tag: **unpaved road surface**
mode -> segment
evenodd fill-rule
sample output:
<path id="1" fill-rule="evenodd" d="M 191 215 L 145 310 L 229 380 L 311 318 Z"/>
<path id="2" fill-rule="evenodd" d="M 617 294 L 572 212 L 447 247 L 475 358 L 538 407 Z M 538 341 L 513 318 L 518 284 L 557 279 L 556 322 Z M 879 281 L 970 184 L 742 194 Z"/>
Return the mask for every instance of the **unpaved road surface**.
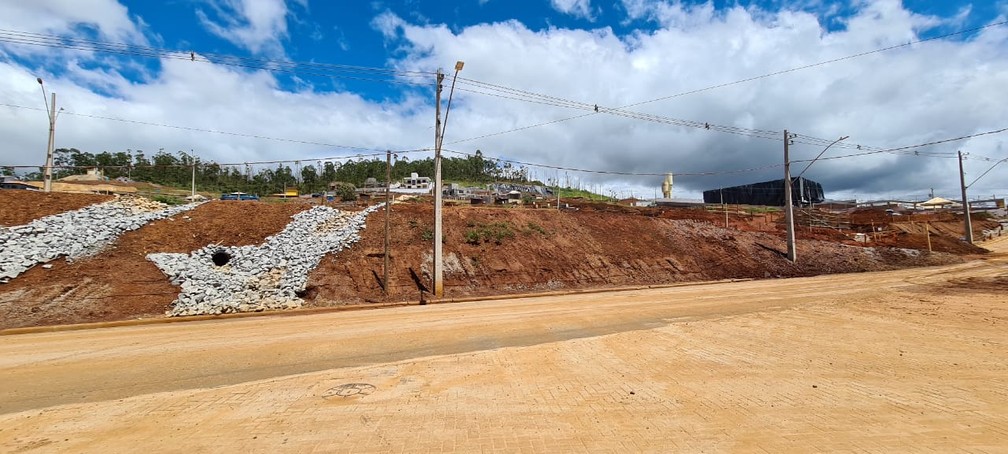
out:
<path id="1" fill-rule="evenodd" d="M 986 245 L 996 252 L 980 260 L 952 266 L 778 280 L 725 283 L 644 290 L 435 305 L 286 317 L 266 317 L 0 336 L 0 451 L 128 452 L 132 451 L 221 452 L 503 451 L 508 452 L 605 451 L 697 452 L 702 451 L 937 451 L 1002 452 L 1008 449 L 1008 260 L 1008 240 Z"/>

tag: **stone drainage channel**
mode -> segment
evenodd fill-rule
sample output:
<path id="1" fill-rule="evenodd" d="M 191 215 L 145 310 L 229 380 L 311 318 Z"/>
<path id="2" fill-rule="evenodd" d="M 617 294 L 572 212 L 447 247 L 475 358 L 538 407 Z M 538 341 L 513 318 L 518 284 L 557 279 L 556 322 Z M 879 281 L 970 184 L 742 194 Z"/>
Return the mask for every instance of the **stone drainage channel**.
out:
<path id="1" fill-rule="evenodd" d="M 5 283 L 38 264 L 48 262 L 62 255 L 69 261 L 92 255 L 114 241 L 124 232 L 135 230 L 152 221 L 169 217 L 196 207 L 200 203 L 172 206 L 138 197 L 122 197 L 115 200 L 88 206 L 81 209 L 44 217 L 22 226 L 0 227 L 0 283 Z"/>
<path id="2" fill-rule="evenodd" d="M 234 247 L 210 245 L 188 254 L 166 253 L 148 254 L 148 258 L 177 285 L 181 286 L 181 293 L 167 312 L 168 316 L 201 315 L 297 308 L 303 304 L 298 294 L 304 290 L 309 274 L 327 253 L 336 253 L 358 241 L 368 214 L 385 206 L 379 203 L 360 212 L 349 213 L 325 206 L 317 206 L 292 216 L 293 220 L 279 234 L 269 237 L 262 245 Z"/>

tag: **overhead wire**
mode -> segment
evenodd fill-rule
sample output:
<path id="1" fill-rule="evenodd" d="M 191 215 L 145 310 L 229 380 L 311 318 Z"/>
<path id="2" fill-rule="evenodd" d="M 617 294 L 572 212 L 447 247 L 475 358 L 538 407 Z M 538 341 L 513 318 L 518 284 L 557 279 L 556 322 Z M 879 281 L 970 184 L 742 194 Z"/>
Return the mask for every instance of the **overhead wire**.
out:
<path id="1" fill-rule="evenodd" d="M 831 160 L 865 156 L 884 153 L 910 151 L 909 155 L 921 157 L 947 157 L 942 154 L 928 155 L 913 152 L 914 149 L 920 148 L 1006 132 L 1007 128 L 993 130 L 906 146 L 874 149 L 857 153 L 842 155 L 821 157 L 817 160 Z M 482 156 L 488 160 L 548 169 L 594 174 L 600 174 L 622 176 L 664 176 L 670 172 L 635 172 L 598 170 L 538 163 L 502 158 L 483 154 Z M 730 170 L 686 172 L 672 172 L 672 176 L 711 176 L 729 174 L 745 173 L 782 167 L 784 163 Z M 447 149 L 442 151 L 454 154 L 469 156 L 474 156 L 470 153 Z M 809 162 L 813 159 L 790 160 L 791 164 Z"/>
<path id="2" fill-rule="evenodd" d="M 448 144 L 452 145 L 482 139 L 559 123 L 582 118 L 601 113 L 614 114 L 644 120 L 661 122 L 683 126 L 697 127 L 701 123 L 708 129 L 735 134 L 744 134 L 743 128 L 727 129 L 717 124 L 714 129 L 706 122 L 682 120 L 623 110 L 627 108 L 754 81 L 874 54 L 884 52 L 917 44 L 970 33 L 1007 24 L 1007 20 L 981 26 L 917 40 L 800 66 L 725 83 L 719 84 L 625 105 L 617 108 L 607 108 L 583 102 L 569 100 L 557 97 L 465 78 L 459 78 L 466 83 L 470 83 L 491 91 L 496 90 L 504 94 L 491 95 L 504 98 L 590 111 L 589 113 L 527 125 L 511 129 L 453 141 Z M 820 144 L 825 146 L 832 140 L 803 136 L 804 140 L 796 143 Z M 753 130 L 753 137 L 783 141 L 783 137 L 773 137 L 766 134 L 764 130 Z M 862 145 L 845 144 L 840 148 L 866 148 Z M 464 89 L 482 94 L 489 94 L 484 91 Z"/>
<path id="3" fill-rule="evenodd" d="M 739 135 L 774 140 L 783 140 L 777 131 L 743 128 L 622 110 L 626 108 L 774 76 L 882 52 L 915 44 L 954 36 L 1002 25 L 1008 20 L 983 26 L 878 49 L 735 81 L 630 104 L 619 108 L 610 108 L 462 77 L 460 82 L 481 88 L 478 90 L 460 87 L 461 91 L 575 109 L 590 110 L 586 114 L 535 124 L 461 140 L 451 141 L 449 145 L 495 136 L 603 113 L 634 119 L 679 126 L 698 128 Z M 187 55 L 183 52 L 142 46 L 14 31 L 0 29 L 0 42 L 63 48 L 90 51 L 98 51 L 150 57 L 198 60 L 214 63 L 211 57 L 219 59 L 216 63 L 275 71 L 305 73 L 299 66 L 319 68 L 331 71 L 364 72 L 417 76 L 434 74 L 429 72 L 301 62 L 271 60 L 202 53 L 198 56 L 192 51 Z M 379 150 L 315 142 L 161 124 L 69 112 L 63 112 L 73 115 L 196 131 L 353 149 Z M 856 148 L 865 152 L 843 156 L 848 157 L 879 153 L 894 153 L 904 149 L 884 149 L 853 144 L 838 144 L 837 148 Z M 793 142 L 811 145 L 823 145 L 830 140 L 797 134 Z M 311 75 L 333 76 L 332 74 L 310 72 Z M 361 80 L 385 81 L 385 80 L 361 78 Z M 13 107 L 28 107 L 4 104 Z M 839 157 L 826 157 L 833 160 Z M 539 166 L 549 168 L 554 166 Z"/>
<path id="4" fill-rule="evenodd" d="M 64 110 L 61 114 L 90 118 L 160 127 L 182 130 L 217 134 L 266 140 L 313 145 L 317 145 L 337 148 L 368 151 L 380 151 L 383 155 L 386 149 L 381 148 L 365 147 L 336 144 L 297 139 L 274 137 L 255 134 L 226 131 L 168 124 L 151 122 L 98 115 L 73 112 Z M 6 103 L 0 103 L 0 106 L 33 110 L 43 110 L 35 107 L 23 106 Z"/>
<path id="5" fill-rule="evenodd" d="M 0 29 L 0 42 L 91 52 L 102 52 L 130 56 L 203 62 L 275 72 L 291 73 L 356 80 L 415 85 L 422 84 L 407 79 L 434 74 L 433 72 L 324 63 L 244 57 L 222 54 L 164 49 L 132 44 L 116 43 L 81 38 L 50 35 L 4 29 Z M 345 74 L 369 74 L 373 77 L 351 76 Z"/>

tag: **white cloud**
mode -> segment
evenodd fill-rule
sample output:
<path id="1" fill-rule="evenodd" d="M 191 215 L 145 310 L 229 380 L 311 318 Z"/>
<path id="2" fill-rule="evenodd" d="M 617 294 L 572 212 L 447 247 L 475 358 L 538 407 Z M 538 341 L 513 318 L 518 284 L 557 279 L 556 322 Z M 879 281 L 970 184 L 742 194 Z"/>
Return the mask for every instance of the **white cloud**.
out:
<path id="1" fill-rule="evenodd" d="M 562 13 L 590 20 L 594 20 L 591 4 L 591 0 L 551 0 L 552 7 L 556 10 Z"/>
<path id="2" fill-rule="evenodd" d="M 35 0 L 31 1 L 15 1 L 5 2 L 0 8 L 0 29 L 57 35 L 65 35 L 82 26 L 94 29 L 100 38 L 111 41 L 137 43 L 144 42 L 142 31 L 138 21 L 132 19 L 127 8 L 114 0 Z"/>
<path id="3" fill-rule="evenodd" d="M 207 30 L 214 34 L 254 53 L 283 54 L 282 42 L 287 36 L 287 17 L 289 13 L 285 0 L 207 0 L 211 13 L 201 9 L 197 10 L 197 17 Z M 305 0 L 300 0 L 296 2 L 306 7 Z"/>
<path id="4" fill-rule="evenodd" d="M 557 29 L 535 32 L 516 22 L 472 26 L 455 35 L 443 26 L 403 26 L 403 37 L 413 50 L 403 64 L 410 68 L 450 67 L 456 58 L 467 61 L 463 76 L 603 106 L 615 107 L 916 40 L 917 33 L 942 23 L 938 18 L 916 15 L 891 2 L 869 2 L 847 21 L 847 30 L 827 32 L 812 14 L 792 11 L 768 12 L 736 7 L 715 12 L 709 4 L 688 7 L 669 2 L 629 3 L 628 12 L 648 15 L 663 26 L 658 30 L 620 38 L 607 29 L 592 31 Z M 899 146 L 1007 126 L 998 122 L 1008 111 L 1008 107 L 990 101 L 995 85 L 1008 83 L 1005 39 L 981 37 L 970 42 L 950 41 L 933 42 L 637 107 L 641 110 L 667 116 L 749 128 L 795 131 L 828 139 L 851 134 L 850 143 L 883 146 Z M 534 162 L 633 172 L 695 172 L 760 167 L 781 162 L 781 143 L 598 115 L 452 146 Z M 823 181 L 833 193 L 911 192 L 932 186 L 954 188 L 955 169 L 950 160 L 887 155 L 819 162 L 805 175 Z M 462 93 L 445 142 L 577 115 L 581 112 Z M 780 177 L 780 168 L 750 174 L 678 178 L 679 185 L 694 190 Z M 796 146 L 795 159 L 810 158 L 820 151 L 811 146 Z M 656 184 L 645 178 L 623 179 L 623 184 Z M 994 148 L 1005 138 L 995 137 L 982 142 Z M 932 150 L 951 153 L 961 143 Z M 991 29 L 984 36 L 1001 33 L 1000 29 Z M 608 177 L 615 184 L 621 177 Z"/>
<path id="5" fill-rule="evenodd" d="M 470 26 L 455 32 L 443 25 L 416 25 L 386 11 L 371 22 L 397 49 L 392 63 L 403 69 L 427 71 L 465 61 L 464 77 L 609 107 L 617 107 L 907 42 L 928 28 L 946 24 L 949 19 L 915 15 L 895 3 L 881 1 L 862 4 L 843 30 L 828 32 L 810 12 L 767 11 L 738 7 L 717 11 L 654 2 L 626 7 L 662 25 L 657 29 L 621 36 L 606 27 L 594 30 L 549 29 L 536 32 L 515 21 Z M 850 134 L 846 143 L 880 146 L 899 146 L 1005 127 L 1008 107 L 997 95 L 1008 83 L 1008 28 L 991 28 L 968 40 L 939 40 L 634 107 L 638 110 L 676 118 L 832 138 Z M 401 101 L 374 102 L 348 92 L 318 92 L 308 84 L 282 90 L 272 74 L 214 65 L 164 60 L 162 70 L 145 81 L 129 80 L 112 71 L 62 61 L 69 74 L 48 83 L 69 111 L 156 123 L 382 149 L 409 149 L 431 146 L 433 117 L 432 91 L 424 87 Z M 461 143 L 455 141 L 584 114 L 579 111 L 476 94 L 477 87 L 459 80 L 444 145 L 449 149 L 577 168 L 647 173 L 720 171 L 778 165 L 782 159 L 782 143 L 601 114 Z M 57 127 L 57 145 L 93 151 L 133 149 L 195 150 L 200 156 L 222 162 L 305 158 L 357 153 L 329 147 L 205 133 L 63 115 Z M 921 194 L 933 186 L 940 195 L 954 196 L 958 180 L 956 160 L 882 154 L 817 162 L 805 176 L 822 182 L 831 197 Z M 1 164 L 40 164 L 44 157 L 47 127 L 46 113 L 0 106 Z M 33 68 L 0 60 L 0 98 L 11 104 L 42 107 Z M 780 177 L 780 167 L 751 173 L 676 177 L 677 192 L 697 196 L 699 190 Z M 975 178 L 990 165 L 975 156 L 1007 157 L 1004 134 L 926 149 L 935 152 L 971 151 L 975 155 L 966 168 Z M 660 177 L 601 176 L 571 172 L 570 177 L 613 186 L 649 187 L 660 185 Z M 1005 195 L 1008 167 L 998 168 L 974 186 L 977 193 Z M 792 150 L 793 159 L 813 158 L 821 148 L 797 144 Z M 833 147 L 826 157 L 852 152 Z M 537 173 L 542 179 L 556 175 L 553 170 Z"/>
<path id="6" fill-rule="evenodd" d="M 407 24 L 401 17 L 390 11 L 384 11 L 376 16 L 371 22 L 371 27 L 380 32 L 387 39 L 392 39 L 397 37 L 400 29 Z"/>

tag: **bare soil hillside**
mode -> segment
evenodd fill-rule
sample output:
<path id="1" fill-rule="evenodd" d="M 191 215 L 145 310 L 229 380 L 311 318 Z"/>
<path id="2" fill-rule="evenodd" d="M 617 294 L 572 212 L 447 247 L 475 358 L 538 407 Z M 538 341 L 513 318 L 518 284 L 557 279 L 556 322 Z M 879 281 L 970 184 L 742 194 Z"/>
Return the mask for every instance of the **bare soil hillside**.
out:
<path id="1" fill-rule="evenodd" d="M 536 291 L 661 284 L 722 279 L 769 278 L 856 272 L 955 263 L 984 250 L 939 233 L 930 236 L 936 253 L 927 253 L 924 234 L 893 230 L 874 244 L 888 246 L 869 250 L 834 229 L 799 228 L 798 263 L 786 261 L 782 220 L 773 213 L 731 215 L 726 229 L 723 214 L 699 209 L 646 209 L 573 202 L 574 210 L 458 206 L 446 208 L 444 216 L 445 285 L 448 298 Z M 187 253 L 210 244 L 236 246 L 262 243 L 266 237 L 282 230 L 294 214 L 311 206 L 306 201 L 292 200 L 285 203 L 211 201 L 190 212 L 150 224 L 121 236 L 117 242 L 96 256 L 71 263 L 56 259 L 49 270 L 39 266 L 0 286 L 0 328 L 160 317 L 179 291 L 145 256 L 154 252 Z M 376 301 L 416 301 L 430 288 L 433 213 L 429 201 L 395 204 L 391 220 L 391 262 L 390 295 L 382 294 L 384 219 L 382 210 L 371 215 L 361 241 L 341 254 L 327 256 L 309 278 L 305 299 L 308 306 L 334 306 Z M 4 223 L 11 225 L 101 201 L 108 197 L 4 191 L 0 197 Z"/>
<path id="2" fill-rule="evenodd" d="M 112 200 L 115 196 L 91 194 L 82 194 L 17 190 L 0 190 L 0 226 L 10 226 L 23 225 L 42 217 L 82 208 L 97 203 Z"/>
<path id="3" fill-rule="evenodd" d="M 446 208 L 444 216 L 445 292 L 447 298 L 520 292 L 639 285 L 652 285 L 705 280 L 787 277 L 856 272 L 955 263 L 964 255 L 984 253 L 983 249 L 932 234 L 933 250 L 946 252 L 927 253 L 925 244 L 910 252 L 897 249 L 918 244 L 915 234 L 900 234 L 885 238 L 885 246 L 865 253 L 865 246 L 832 229 L 798 229 L 798 263 L 787 261 L 782 225 L 765 217 L 730 219 L 731 229 L 722 228 L 723 215 L 696 209 L 650 209 L 584 204 L 576 210 L 563 210 L 457 206 Z M 405 203 L 394 205 L 390 231 L 391 268 L 388 298 L 382 294 L 384 213 L 379 211 L 371 216 L 360 244 L 338 256 L 327 256 L 311 275 L 307 297 L 314 306 L 390 300 L 417 300 L 430 286 L 433 210 L 429 204 Z"/>
<path id="4" fill-rule="evenodd" d="M 163 316 L 168 304 L 178 295 L 178 290 L 153 263 L 146 259 L 147 253 L 158 252 L 188 253 L 210 244 L 236 246 L 258 244 L 284 228 L 292 215 L 310 207 L 303 203 L 224 202 L 212 201 L 182 215 L 153 222 L 137 230 L 123 234 L 116 243 L 98 255 L 70 263 L 60 259 L 52 261 L 53 268 L 35 267 L 6 284 L 0 284 L 0 328 L 23 326 L 62 324 Z"/>

